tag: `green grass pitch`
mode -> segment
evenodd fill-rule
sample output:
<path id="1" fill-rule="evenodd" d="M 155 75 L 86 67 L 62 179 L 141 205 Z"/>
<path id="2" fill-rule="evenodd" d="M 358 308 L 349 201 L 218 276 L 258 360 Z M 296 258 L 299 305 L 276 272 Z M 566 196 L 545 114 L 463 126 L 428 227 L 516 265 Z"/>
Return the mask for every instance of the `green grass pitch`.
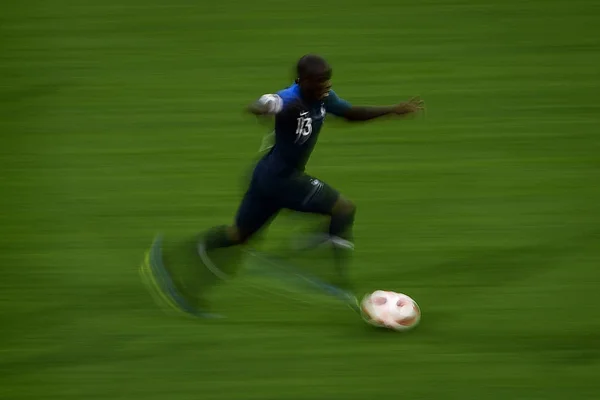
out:
<path id="1" fill-rule="evenodd" d="M 26 0 L 0 4 L 0 398 L 9 400 L 50 399 L 71 400 L 378 399 L 598 399 L 600 395 L 600 115 L 600 8 L 595 0 L 461 0 L 286 1 Z M 329 121 L 308 169 L 357 202 L 356 253 L 352 275 L 362 291 L 389 289 L 405 292 L 419 301 L 424 315 L 419 329 L 407 335 L 373 331 L 343 307 L 321 308 L 266 291 L 258 292 L 243 279 L 216 288 L 211 295 L 229 319 L 212 323 L 163 314 L 141 283 L 138 268 L 155 233 L 162 230 L 170 241 L 171 263 L 188 260 L 192 235 L 212 225 L 230 223 L 243 190 L 244 179 L 267 129 L 242 112 L 243 107 L 261 94 L 287 86 L 294 61 L 305 52 L 322 52 L 333 64 L 338 94 L 356 104 L 389 104 L 420 94 L 429 107 L 424 118 L 353 125 Z M 286 236 L 298 220 L 284 215 L 267 234 L 265 246 Z"/>

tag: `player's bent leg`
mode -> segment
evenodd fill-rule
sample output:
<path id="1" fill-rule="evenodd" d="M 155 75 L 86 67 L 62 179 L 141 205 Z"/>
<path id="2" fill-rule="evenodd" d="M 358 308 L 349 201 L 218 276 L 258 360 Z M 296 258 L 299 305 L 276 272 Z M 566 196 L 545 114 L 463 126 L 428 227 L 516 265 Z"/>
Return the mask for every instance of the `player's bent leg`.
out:
<path id="1" fill-rule="evenodd" d="M 233 246 L 242 245 L 248 242 L 249 239 L 256 233 L 256 229 L 248 229 L 240 228 L 235 224 L 233 225 L 223 225 L 214 227 L 207 231 L 203 240 L 206 250 L 212 250 L 220 248 L 225 248 Z"/>
<path id="2" fill-rule="evenodd" d="M 340 195 L 336 190 L 324 182 L 311 176 L 305 174 L 301 174 L 294 177 L 285 179 L 277 184 L 277 194 L 283 207 L 297 212 L 315 214 L 328 217 L 324 225 L 319 224 L 314 231 L 307 235 L 300 235 L 293 240 L 292 244 L 292 248 L 297 251 L 303 251 L 313 249 L 330 241 L 330 236 L 328 227 L 332 211 Z"/>
<path id="3" fill-rule="evenodd" d="M 243 244 L 248 238 L 243 237 L 238 228 L 234 225 L 228 226 L 222 225 L 211 228 L 205 235 L 204 238 L 199 241 L 197 249 L 199 255 L 203 263 L 214 275 L 223 280 L 229 279 L 229 275 L 215 263 L 209 254 L 209 252 L 219 249 L 224 249 Z"/>
<path id="4" fill-rule="evenodd" d="M 353 228 L 356 211 L 356 207 L 353 202 L 340 195 L 331 210 L 331 217 L 329 229 L 330 239 L 333 249 L 337 272 L 340 279 L 340 284 L 346 289 L 351 290 L 350 280 L 348 276 L 348 266 L 354 249 L 353 236 Z"/>
<path id="5" fill-rule="evenodd" d="M 354 249 L 353 238 L 353 228 L 356 211 L 356 206 L 348 199 L 340 195 L 330 210 L 326 215 L 329 217 L 327 222 L 324 226 L 320 225 L 309 235 L 298 238 L 292 245 L 295 250 L 300 251 L 312 249 L 328 242 L 350 249 Z"/>
<path id="6" fill-rule="evenodd" d="M 338 246 L 345 247 L 352 249 L 353 247 L 353 228 L 356 212 L 356 207 L 353 202 L 341 195 L 340 195 L 331 210 L 331 219 L 329 229 L 329 233 L 334 243 L 337 242 Z"/>
<path id="7" fill-rule="evenodd" d="M 307 175 L 303 175 L 289 181 L 282 185 L 286 189 L 282 201 L 286 208 L 301 212 L 330 216 L 328 229 L 324 232 L 326 236 L 325 242 L 330 243 L 333 248 L 335 264 L 339 280 L 338 284 L 348 291 L 350 303 L 355 303 L 355 298 L 351 293 L 351 287 L 347 273 L 352 251 L 354 247 L 352 230 L 356 213 L 356 205 L 326 183 Z M 323 237 L 318 233 L 316 238 Z"/>
<path id="8" fill-rule="evenodd" d="M 291 183 L 289 190 L 293 197 L 285 201 L 286 207 L 298 211 L 329 216 L 329 224 L 320 232 L 315 232 L 294 247 L 298 250 L 307 250 L 327 242 L 331 242 L 343 247 L 352 248 L 353 234 L 352 230 L 356 213 L 356 207 L 354 203 L 327 184 L 309 176 L 305 176 Z"/>
<path id="9" fill-rule="evenodd" d="M 215 227 L 208 231 L 202 240 L 198 243 L 198 253 L 206 267 L 218 277 L 222 279 L 229 279 L 229 275 L 224 272 L 223 268 L 219 268 L 209 255 L 211 251 L 245 244 L 262 228 L 275 216 L 279 209 L 277 205 L 265 198 L 259 190 L 251 183 L 250 187 L 243 199 L 237 212 L 234 224 L 229 226 L 221 226 Z"/>
<path id="10" fill-rule="evenodd" d="M 212 228 L 207 231 L 204 237 L 204 243 L 207 250 L 211 250 L 219 248 L 224 248 L 237 245 L 242 243 L 241 238 L 239 232 L 235 226 L 230 226 L 223 225 Z"/>

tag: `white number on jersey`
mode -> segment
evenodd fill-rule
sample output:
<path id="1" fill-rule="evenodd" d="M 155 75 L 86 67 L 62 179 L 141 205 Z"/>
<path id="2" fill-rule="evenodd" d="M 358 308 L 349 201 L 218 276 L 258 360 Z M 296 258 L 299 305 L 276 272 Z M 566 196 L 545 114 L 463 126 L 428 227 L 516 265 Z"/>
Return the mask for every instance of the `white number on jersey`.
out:
<path id="1" fill-rule="evenodd" d="M 297 118 L 297 122 L 296 137 L 295 143 L 300 144 L 304 144 L 309 138 L 312 132 L 312 118 L 308 116 L 309 114 L 308 112 L 300 113 L 300 117 Z"/>

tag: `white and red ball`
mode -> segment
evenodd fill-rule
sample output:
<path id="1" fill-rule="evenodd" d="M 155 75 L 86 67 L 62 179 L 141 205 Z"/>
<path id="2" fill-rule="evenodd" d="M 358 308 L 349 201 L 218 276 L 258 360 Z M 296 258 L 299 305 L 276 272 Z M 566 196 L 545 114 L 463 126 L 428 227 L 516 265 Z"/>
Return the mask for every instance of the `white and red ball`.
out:
<path id="1" fill-rule="evenodd" d="M 361 303 L 361 308 L 364 319 L 369 323 L 379 327 L 383 327 L 399 331 L 404 331 L 412 329 L 420 322 L 421 316 L 421 312 L 417 303 L 410 297 L 404 294 L 391 291 L 378 290 L 365 296 Z"/>

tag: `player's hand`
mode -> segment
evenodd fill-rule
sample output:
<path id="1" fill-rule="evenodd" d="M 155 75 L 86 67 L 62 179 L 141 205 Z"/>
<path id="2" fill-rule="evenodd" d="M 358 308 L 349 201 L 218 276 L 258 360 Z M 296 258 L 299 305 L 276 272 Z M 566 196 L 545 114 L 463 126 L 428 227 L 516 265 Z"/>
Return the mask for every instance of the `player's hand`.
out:
<path id="1" fill-rule="evenodd" d="M 395 108 L 395 113 L 399 115 L 411 114 L 416 113 L 425 109 L 425 104 L 423 100 L 419 97 L 412 97 L 409 101 L 398 104 Z"/>

